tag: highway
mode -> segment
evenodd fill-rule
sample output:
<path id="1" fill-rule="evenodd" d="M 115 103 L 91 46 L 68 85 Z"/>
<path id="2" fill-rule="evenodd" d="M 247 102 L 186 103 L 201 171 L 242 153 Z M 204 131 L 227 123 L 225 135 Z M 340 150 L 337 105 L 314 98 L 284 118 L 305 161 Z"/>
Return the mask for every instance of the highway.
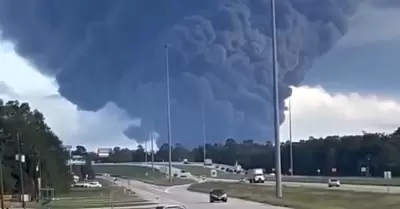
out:
<path id="1" fill-rule="evenodd" d="M 333 190 L 344 190 L 351 191 L 366 192 L 387 193 L 400 193 L 400 187 L 396 186 L 381 186 L 365 185 L 361 185 L 343 184 L 339 187 L 333 187 L 329 188 L 327 184 L 323 183 L 317 183 L 295 182 L 283 182 L 284 187 L 285 186 L 292 187 L 303 187 L 320 189 Z M 208 178 L 207 181 L 231 182 L 238 182 L 237 180 L 227 179 L 218 179 Z M 273 181 L 266 181 L 265 183 L 261 184 L 262 183 L 255 184 L 253 185 L 266 186 L 275 186 L 275 182 Z"/>
<path id="2" fill-rule="evenodd" d="M 323 189 L 332 190 L 341 190 L 354 191 L 367 192 L 390 193 L 400 193 L 400 186 L 381 186 L 365 185 L 343 184 L 339 188 L 335 187 L 329 188 L 326 183 L 318 183 L 302 182 L 298 182 L 294 181 L 298 177 L 293 177 L 293 181 L 289 182 L 283 182 L 283 185 L 291 187 L 303 187 Z M 122 165 L 151 166 L 142 162 L 136 163 L 120 163 L 116 164 L 110 163 L 104 165 Z M 206 180 L 211 181 L 235 182 L 239 180 L 227 179 L 209 178 Z M 273 186 L 275 184 L 274 181 L 268 181 L 263 184 L 259 184 L 260 186 L 263 185 Z M 164 163 L 157 162 L 156 167 L 165 166 Z M 180 170 L 174 167 L 173 173 L 175 170 L 179 172 Z M 194 165 L 202 166 L 201 162 Z M 184 163 L 174 162 L 174 164 L 182 164 Z M 300 178 L 305 178 L 304 176 Z"/>
<path id="3" fill-rule="evenodd" d="M 138 194 L 143 198 L 161 204 L 185 205 L 187 209 L 202 209 L 206 208 L 215 209 L 220 209 L 224 208 L 231 209 L 241 209 L 245 208 L 260 209 L 289 209 L 287 208 L 279 207 L 237 199 L 235 198 L 229 198 L 227 203 L 209 203 L 209 198 L 207 194 L 205 194 L 187 191 L 187 187 L 190 185 L 183 185 L 168 187 L 164 187 L 147 184 L 141 182 L 130 180 L 122 180 L 118 184 L 132 190 Z"/>

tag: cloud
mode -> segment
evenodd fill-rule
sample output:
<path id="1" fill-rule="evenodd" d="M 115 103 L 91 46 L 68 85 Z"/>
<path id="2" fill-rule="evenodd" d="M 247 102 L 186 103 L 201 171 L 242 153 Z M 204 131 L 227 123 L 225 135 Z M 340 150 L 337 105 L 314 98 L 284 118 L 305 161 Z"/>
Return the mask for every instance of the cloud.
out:
<path id="1" fill-rule="evenodd" d="M 357 93 L 339 94 L 330 94 L 320 87 L 313 87 L 304 86 L 293 89 L 293 95 L 291 99 L 292 109 L 292 124 L 293 140 L 308 139 L 309 136 L 320 137 L 331 135 L 341 135 L 360 134 L 364 131 L 369 132 L 377 132 L 390 133 L 400 126 L 400 103 L 394 100 L 384 99 L 374 95 L 367 96 L 363 96 Z M 281 136 L 282 141 L 288 140 L 288 119 L 281 127 Z"/>
<path id="2" fill-rule="evenodd" d="M 83 145 L 91 150 L 94 150 L 100 147 L 112 147 L 117 146 L 132 148 L 136 148 L 138 144 L 134 141 L 128 139 L 122 132 L 126 128 L 131 125 L 139 125 L 141 121 L 130 119 L 124 111 L 119 108 L 113 103 L 107 103 L 103 108 L 96 112 L 84 111 L 79 110 L 76 106 L 58 94 L 58 86 L 54 79 L 42 75 L 36 70 L 26 61 L 17 55 L 14 51 L 12 44 L 4 42 L 0 44 L 0 75 L 0 98 L 4 100 L 18 100 L 22 102 L 26 101 L 30 103 L 31 107 L 40 110 L 46 116 L 46 121 L 53 130 L 65 144 L 78 145 Z"/>
<path id="3" fill-rule="evenodd" d="M 372 42 L 381 41 L 398 40 L 400 43 L 400 27 L 397 27 L 400 16 L 400 8 L 396 7 L 380 7 L 372 6 L 368 4 L 364 4 L 359 6 L 357 13 L 350 19 L 349 23 L 350 27 L 348 32 L 337 44 L 336 48 L 344 48 L 355 47 L 360 45 L 367 44 Z"/>

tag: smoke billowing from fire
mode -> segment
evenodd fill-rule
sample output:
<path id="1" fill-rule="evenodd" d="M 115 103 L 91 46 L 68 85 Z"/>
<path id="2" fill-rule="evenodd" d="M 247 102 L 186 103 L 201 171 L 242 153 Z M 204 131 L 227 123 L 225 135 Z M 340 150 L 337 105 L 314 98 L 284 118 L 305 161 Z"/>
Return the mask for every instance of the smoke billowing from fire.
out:
<path id="1" fill-rule="evenodd" d="M 29 60 L 44 74 L 56 77 L 63 96 L 83 109 L 95 111 L 111 101 L 129 112 L 130 116 L 141 118 L 142 127 L 128 127 L 124 134 L 138 140 L 147 140 L 149 130 L 153 129 L 160 133 L 161 142 L 166 140 L 165 70 L 164 45 L 171 44 L 170 57 L 172 112 L 172 140 L 191 147 L 201 143 L 201 112 L 203 104 L 208 142 L 222 141 L 227 137 L 265 141 L 272 137 L 273 112 L 272 97 L 270 1 L 266 0 L 122 0 L 114 1 L 106 0 L 64 1 L 42 0 L 0 0 L 0 28 L 3 38 L 14 42 L 18 53 Z M 354 13 L 361 0 L 277 0 L 278 54 L 280 70 L 280 104 L 283 122 L 284 99 L 292 95 L 289 86 L 296 86 L 300 84 L 315 59 L 330 49 L 347 31 L 347 18 Z"/>

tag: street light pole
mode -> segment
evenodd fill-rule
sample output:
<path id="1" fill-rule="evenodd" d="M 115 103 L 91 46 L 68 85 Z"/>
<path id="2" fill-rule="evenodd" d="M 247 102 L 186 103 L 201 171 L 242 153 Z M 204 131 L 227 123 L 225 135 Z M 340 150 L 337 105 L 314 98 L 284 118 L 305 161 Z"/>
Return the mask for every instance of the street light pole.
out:
<path id="1" fill-rule="evenodd" d="M 144 151 L 145 157 L 144 155 L 145 159 L 144 158 L 146 165 L 148 161 L 147 159 L 148 157 L 147 146 L 147 142 L 145 142 L 145 146 Z"/>
<path id="2" fill-rule="evenodd" d="M 293 152 L 292 135 L 292 117 L 291 102 L 291 98 L 289 98 L 288 106 L 289 112 L 289 134 L 290 146 L 289 150 L 290 148 L 290 173 L 293 177 L 294 173 L 293 158 Z"/>
<path id="3" fill-rule="evenodd" d="M 205 115 L 204 100 L 202 100 L 202 108 L 201 112 L 202 116 L 202 129 L 203 145 L 203 163 L 205 163 L 206 157 L 206 134 L 205 119 Z"/>
<path id="4" fill-rule="evenodd" d="M 276 175 L 275 173 L 276 189 L 276 197 L 281 198 L 282 196 L 282 186 L 281 165 L 281 161 L 280 138 L 279 134 L 280 128 L 280 119 L 279 114 L 280 116 L 279 99 L 279 76 L 278 72 L 277 49 L 277 42 L 276 19 L 276 13 L 275 0 L 271 0 L 271 10 L 272 32 L 272 52 L 273 82 L 273 86 L 274 116 L 274 125 L 275 147 L 275 169 Z"/>
<path id="5" fill-rule="evenodd" d="M 169 65 L 168 48 L 170 46 L 166 45 L 165 46 L 165 55 L 166 75 L 167 95 L 167 127 L 169 154 L 169 164 L 168 162 L 169 167 L 168 172 L 169 178 L 169 182 L 172 183 L 172 155 L 171 132 L 171 122 L 170 103 L 170 90 Z"/>
<path id="6" fill-rule="evenodd" d="M 150 132 L 151 149 L 151 153 L 152 169 L 154 173 L 154 144 L 153 144 L 154 142 L 153 131 Z"/>

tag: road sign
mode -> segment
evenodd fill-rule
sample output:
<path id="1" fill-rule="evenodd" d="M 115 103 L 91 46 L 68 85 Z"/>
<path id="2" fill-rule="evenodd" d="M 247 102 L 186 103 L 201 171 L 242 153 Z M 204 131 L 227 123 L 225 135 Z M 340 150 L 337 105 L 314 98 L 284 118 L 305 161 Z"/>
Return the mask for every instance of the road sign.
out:
<path id="1" fill-rule="evenodd" d="M 336 168 L 332 168 L 331 170 L 333 173 L 337 172 L 337 169 Z"/>
<path id="2" fill-rule="evenodd" d="M 384 171 L 384 178 L 387 179 L 391 179 L 392 177 L 391 171 Z"/>
<path id="3" fill-rule="evenodd" d="M 366 167 L 361 167 L 361 172 L 365 173 L 366 171 Z"/>
<path id="4" fill-rule="evenodd" d="M 217 177 L 217 171 L 213 169 L 212 171 L 211 169 L 211 177 L 215 177 L 213 178 Z"/>
<path id="5" fill-rule="evenodd" d="M 99 157 L 103 158 L 107 158 L 111 152 L 113 150 L 110 148 L 98 148 L 97 153 Z"/>

